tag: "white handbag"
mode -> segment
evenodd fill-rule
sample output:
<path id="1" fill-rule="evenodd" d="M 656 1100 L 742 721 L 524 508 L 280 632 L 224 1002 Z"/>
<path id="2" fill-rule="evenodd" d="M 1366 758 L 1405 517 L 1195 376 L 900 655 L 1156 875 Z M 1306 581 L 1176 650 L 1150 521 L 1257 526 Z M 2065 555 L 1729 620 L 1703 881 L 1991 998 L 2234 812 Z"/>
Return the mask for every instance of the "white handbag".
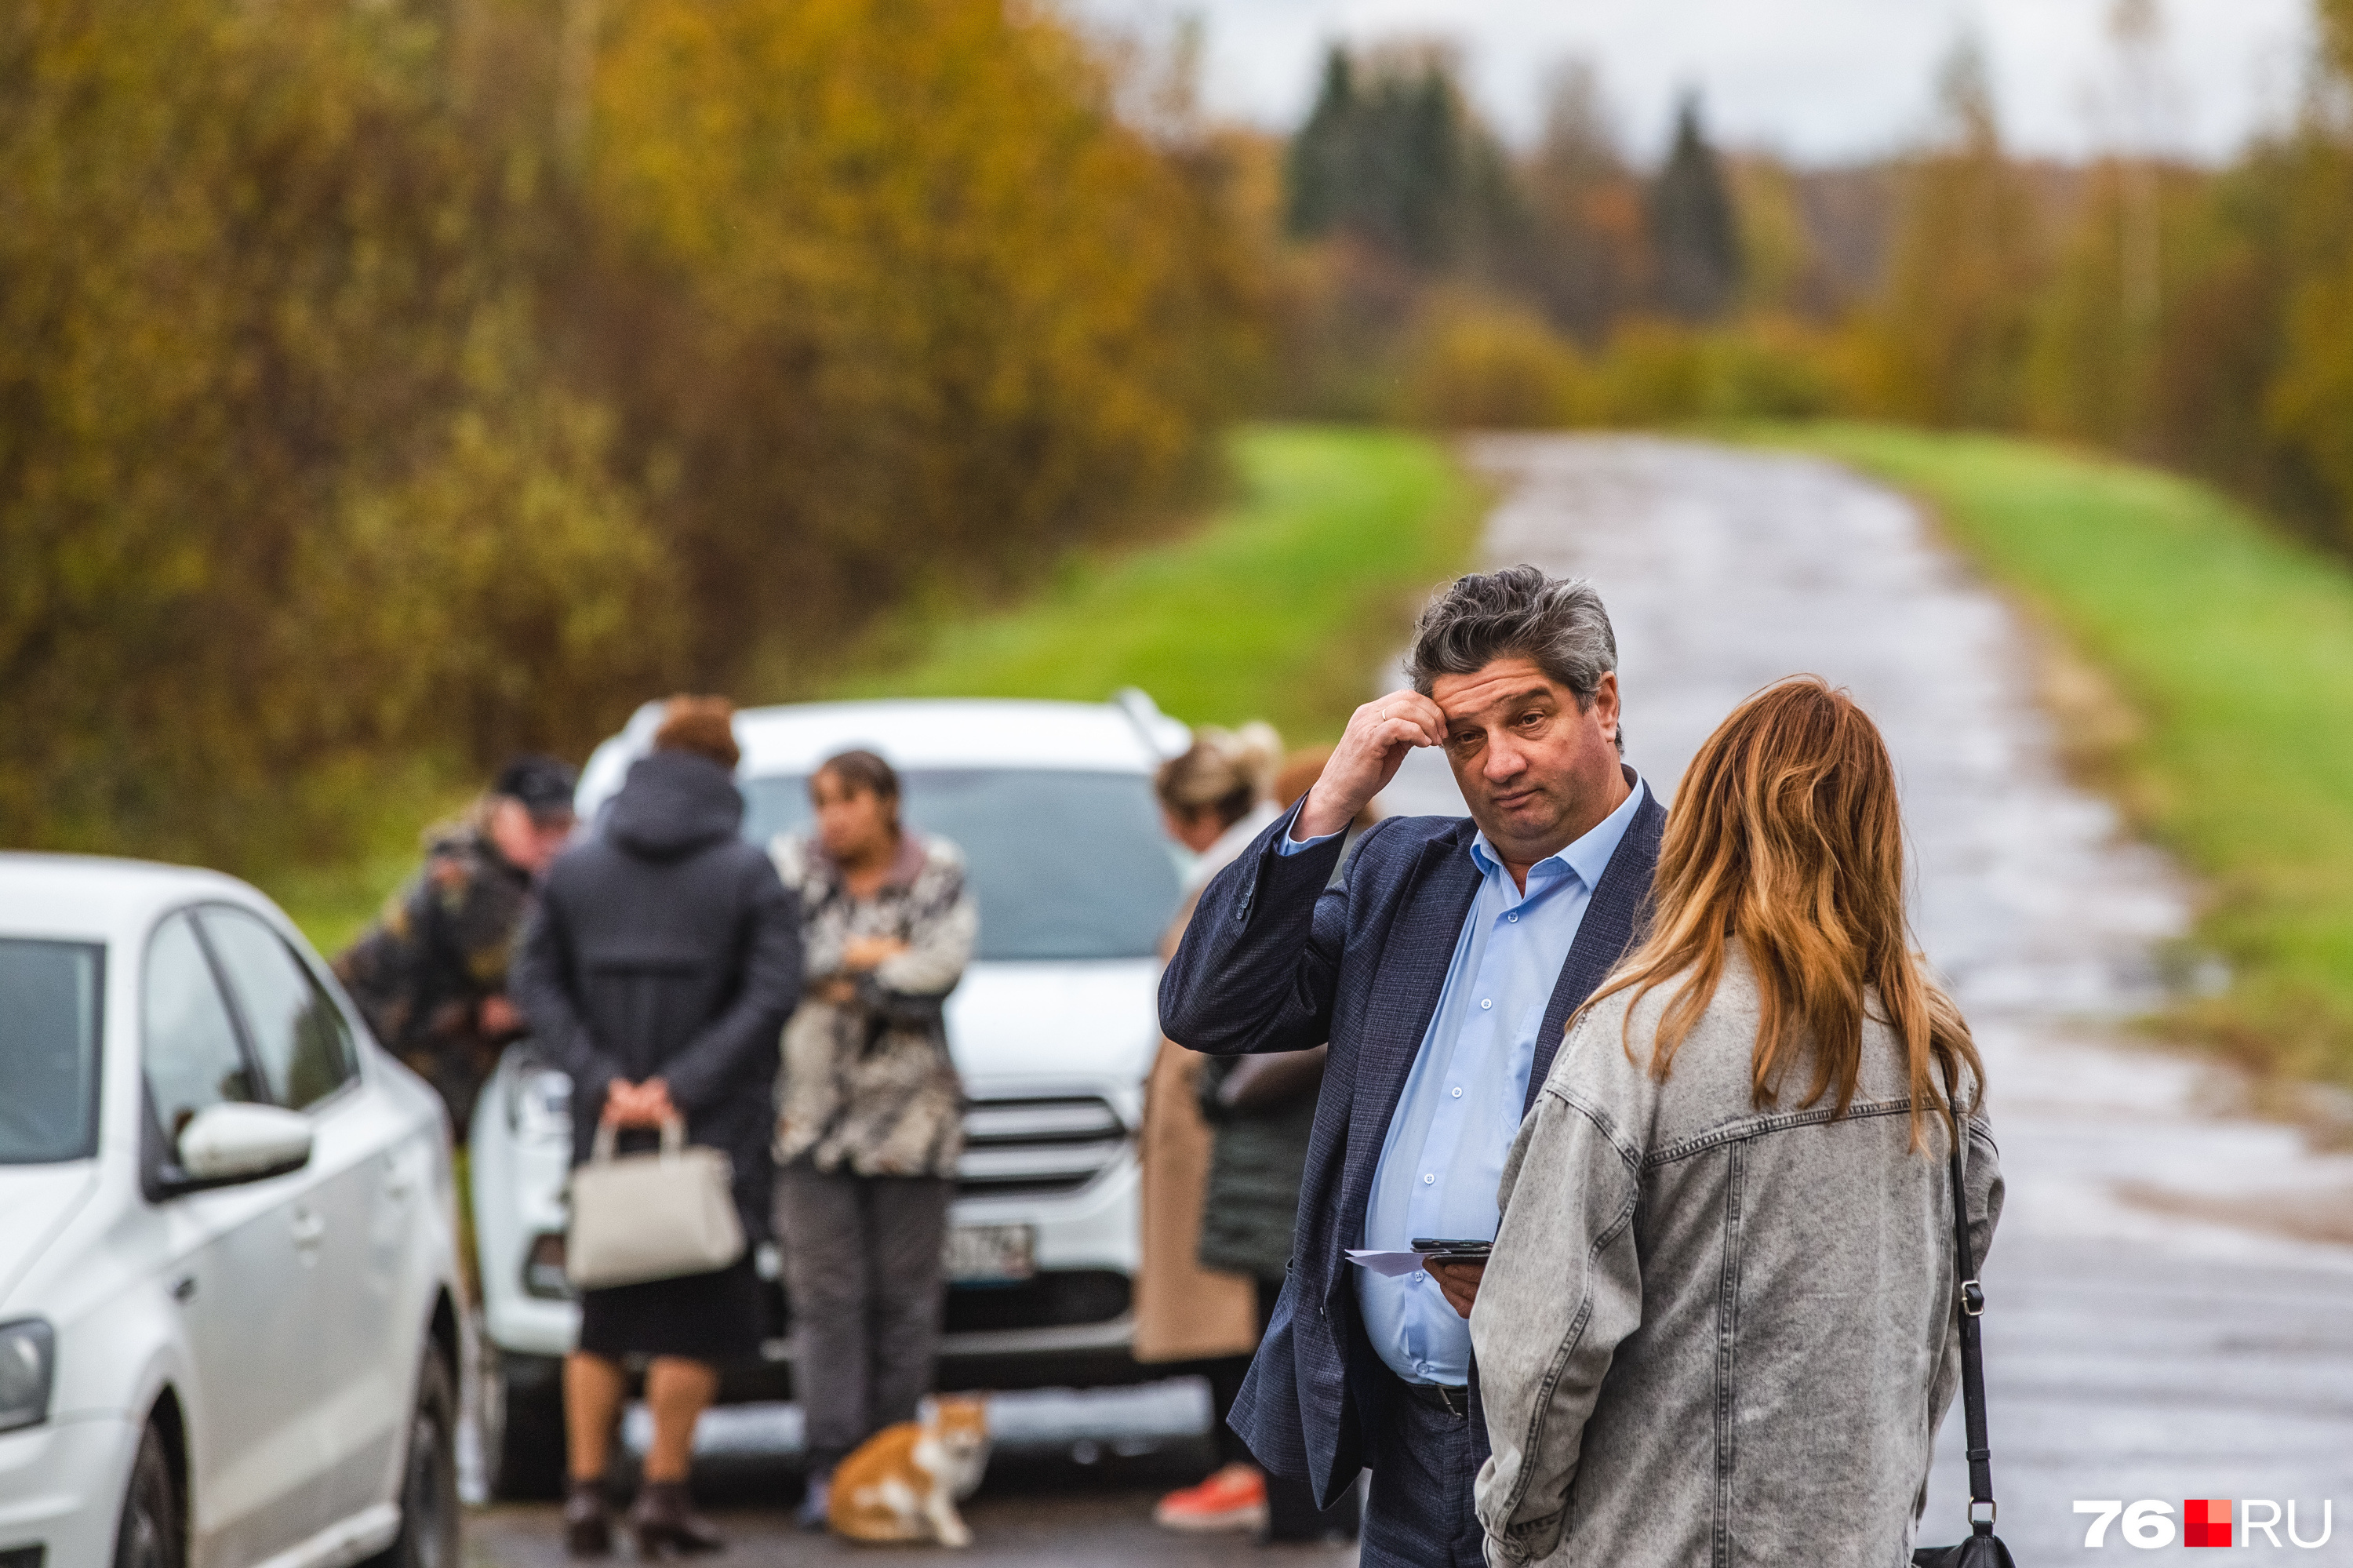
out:
<path id="1" fill-rule="evenodd" d="M 708 1273 L 729 1266 L 744 1254 L 745 1237 L 732 1193 L 732 1163 L 724 1151 L 685 1144 L 683 1121 L 674 1117 L 663 1123 L 659 1152 L 617 1156 L 615 1127 L 605 1123 L 596 1129 L 590 1161 L 572 1172 L 565 1264 L 567 1277 L 577 1289 L 596 1289 Z"/>

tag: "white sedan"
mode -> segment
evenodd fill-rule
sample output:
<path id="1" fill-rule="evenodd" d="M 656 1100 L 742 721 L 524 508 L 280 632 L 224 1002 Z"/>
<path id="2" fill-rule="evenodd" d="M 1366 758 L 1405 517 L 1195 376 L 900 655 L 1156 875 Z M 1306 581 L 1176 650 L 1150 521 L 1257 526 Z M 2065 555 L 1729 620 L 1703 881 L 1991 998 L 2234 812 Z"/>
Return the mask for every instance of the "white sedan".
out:
<path id="1" fill-rule="evenodd" d="M 206 872 L 94 858 L 0 853 L 0 1568 L 327 1568 L 371 1560 L 390 1568 L 456 1568 L 459 1522 L 455 1452 L 461 1323 L 446 1119 L 433 1093 L 375 1046 L 330 973 L 274 906 L 242 882 Z"/>

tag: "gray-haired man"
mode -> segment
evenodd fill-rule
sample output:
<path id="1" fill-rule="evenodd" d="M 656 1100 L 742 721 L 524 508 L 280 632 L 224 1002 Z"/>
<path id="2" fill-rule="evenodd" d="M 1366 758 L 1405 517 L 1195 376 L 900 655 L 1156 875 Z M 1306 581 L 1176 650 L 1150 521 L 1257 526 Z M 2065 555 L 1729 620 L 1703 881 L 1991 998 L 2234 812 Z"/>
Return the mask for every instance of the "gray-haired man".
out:
<path id="1" fill-rule="evenodd" d="M 1502 1163 L 1573 1012 L 1624 951 L 1656 862 L 1664 812 L 1620 756 L 1616 650 L 1605 609 L 1590 586 L 1524 567 L 1461 577 L 1435 598 L 1419 623 L 1409 665 L 1414 686 L 1360 707 L 1314 789 L 1208 886 L 1161 988 L 1164 1029 L 1179 1044 L 1221 1055 L 1332 1045 L 1307 1160 L 1292 1271 L 1230 1422 L 1269 1469 L 1309 1480 L 1328 1507 L 1366 1465 L 1374 1472 L 1361 1546 L 1365 1564 L 1472 1565 L 1482 1561 L 1472 1488 L 1488 1445 L 1472 1404 L 1467 1318 L 1482 1265 L 1446 1265 L 1395 1277 L 1347 1266 L 1346 1250 L 1406 1251 L 1416 1238 L 1492 1239 Z M 1443 747 L 1472 818 L 1389 818 L 1361 834 L 1339 884 L 1327 889 L 1347 823 L 1419 746 Z"/>

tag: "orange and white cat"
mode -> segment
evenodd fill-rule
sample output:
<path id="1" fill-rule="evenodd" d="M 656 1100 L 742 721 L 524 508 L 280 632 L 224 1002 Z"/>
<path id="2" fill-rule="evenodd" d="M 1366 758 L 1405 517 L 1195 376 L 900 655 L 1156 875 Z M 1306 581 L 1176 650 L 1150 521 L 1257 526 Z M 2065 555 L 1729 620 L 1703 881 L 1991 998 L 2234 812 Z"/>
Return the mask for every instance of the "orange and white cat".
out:
<path id="1" fill-rule="evenodd" d="M 977 1488 L 988 1458 L 989 1444 L 986 1403 L 976 1398 L 925 1398 L 917 1422 L 896 1424 L 875 1434 L 843 1460 L 832 1475 L 827 1520 L 834 1533 L 860 1542 L 894 1542 L 934 1541 L 949 1547 L 969 1547 L 974 1537 L 955 1506 Z"/>

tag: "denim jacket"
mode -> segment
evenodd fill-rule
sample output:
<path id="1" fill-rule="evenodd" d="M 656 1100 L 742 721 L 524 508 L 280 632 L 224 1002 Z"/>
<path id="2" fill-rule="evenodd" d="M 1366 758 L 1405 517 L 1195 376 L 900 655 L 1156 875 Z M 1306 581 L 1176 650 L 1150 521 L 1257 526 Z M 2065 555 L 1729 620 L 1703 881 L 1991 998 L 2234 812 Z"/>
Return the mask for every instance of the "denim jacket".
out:
<path id="1" fill-rule="evenodd" d="M 1958 1382 L 1947 1123 L 1932 1110 L 1915 1150 L 1903 1045 L 1884 1023 L 1866 1022 L 1859 1087 L 1845 1117 L 1832 1119 L 1831 1104 L 1756 1106 L 1751 1065 L 1759 1010 L 1755 979 L 1736 943 L 1715 996 L 1675 1055 L 1665 1083 L 1650 1073 L 1651 1038 L 1679 981 L 1651 991 L 1627 1022 L 1631 992 L 1617 992 L 1574 1026 L 1516 1142 L 1502 1181 L 1503 1222 L 1471 1322 L 1492 1456 L 1477 1478 L 1476 1501 L 1491 1565 L 1540 1561 L 1606 1568 L 1805 1564 L 1810 1568 L 1896 1568 L 1906 1563 L 1935 1436 Z M 1989 1128 L 1972 1116 L 1967 1164 L 1974 1250 L 1980 1261 L 2001 1207 L 2003 1187 Z"/>

